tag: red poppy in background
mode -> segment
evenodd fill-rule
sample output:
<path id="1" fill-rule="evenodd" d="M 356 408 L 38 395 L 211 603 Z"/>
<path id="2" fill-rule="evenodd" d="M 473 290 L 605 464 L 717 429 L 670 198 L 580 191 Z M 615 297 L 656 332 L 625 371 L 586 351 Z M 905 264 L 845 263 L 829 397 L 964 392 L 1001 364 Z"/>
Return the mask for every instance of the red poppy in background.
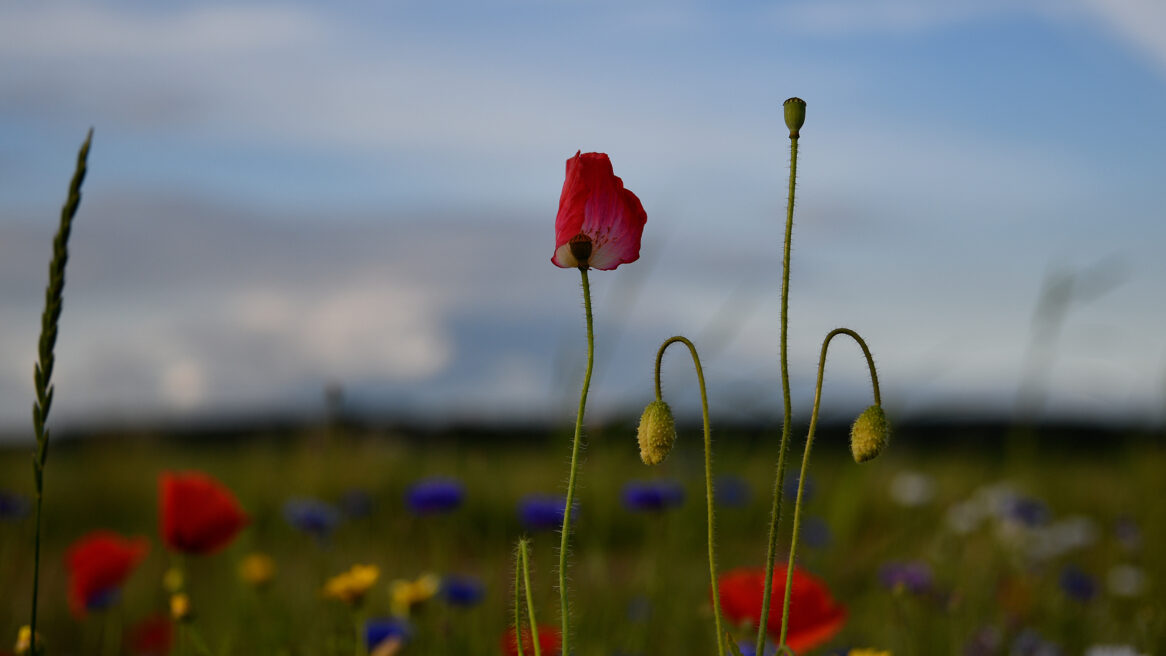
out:
<path id="1" fill-rule="evenodd" d="M 846 610 L 832 598 L 829 591 L 821 581 L 796 567 L 793 576 L 789 620 L 786 642 L 791 649 L 797 652 L 827 643 L 842 627 L 846 619 Z M 748 623 L 756 627 L 760 619 L 765 580 L 764 569 L 742 568 L 725 573 L 719 579 L 720 602 L 724 616 L 734 623 Z M 772 593 L 770 611 L 767 623 L 767 632 L 775 641 L 780 637 L 782 609 L 787 571 L 786 567 L 775 567 L 772 583 Z"/>
<path id="2" fill-rule="evenodd" d="M 129 652 L 135 656 L 165 656 L 170 653 L 173 643 L 173 625 L 171 619 L 165 614 L 156 614 L 147 617 L 129 629 L 127 641 L 129 645 Z"/>
<path id="3" fill-rule="evenodd" d="M 561 635 L 559 629 L 550 626 L 538 625 L 538 640 L 541 653 L 547 656 L 553 656 L 558 653 L 561 648 Z M 503 653 L 507 656 L 517 656 L 518 648 L 514 627 L 510 626 L 502 637 L 501 644 Z M 528 627 L 522 630 L 522 645 L 525 654 L 530 655 L 534 653 L 532 641 Z"/>
<path id="4" fill-rule="evenodd" d="M 231 491 L 211 477 L 200 472 L 188 472 L 176 473 L 164 472 L 160 477 L 161 532 L 163 540 L 170 549 L 189 554 L 206 554 L 215 552 L 226 546 L 249 521 Z"/>
<path id="5" fill-rule="evenodd" d="M 68 600 L 71 611 L 75 617 L 84 618 L 88 611 L 106 607 L 114 601 L 122 585 L 149 550 L 149 543 L 142 537 L 128 539 L 109 531 L 100 530 L 89 533 L 72 544 L 66 553 L 66 564 L 69 574 Z"/>
<path id="6" fill-rule="evenodd" d="M 614 174 L 611 162 L 605 153 L 578 153 L 566 162 L 566 175 L 555 225 L 555 252 L 551 262 L 562 268 L 588 267 L 607 271 L 638 259 L 642 233 L 647 217 L 640 201 L 634 193 L 624 188 L 622 180 Z"/>

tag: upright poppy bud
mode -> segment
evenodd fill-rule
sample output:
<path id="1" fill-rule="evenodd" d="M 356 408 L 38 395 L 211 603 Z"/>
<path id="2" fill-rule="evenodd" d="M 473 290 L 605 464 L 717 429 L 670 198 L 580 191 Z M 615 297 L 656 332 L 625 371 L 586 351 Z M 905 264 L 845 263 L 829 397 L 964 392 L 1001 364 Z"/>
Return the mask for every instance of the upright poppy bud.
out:
<path id="1" fill-rule="evenodd" d="M 647 465 L 656 465 L 661 463 L 670 452 L 674 444 L 676 436 L 674 418 L 669 406 L 661 400 L 657 400 L 648 404 L 643 413 L 637 431 L 637 437 L 642 461 Z"/>
<path id="2" fill-rule="evenodd" d="M 872 405 L 862 412 L 851 427 L 851 450 L 855 461 L 859 463 L 868 461 L 878 456 L 888 443 L 890 432 L 890 426 L 880 405 Z"/>
<path id="3" fill-rule="evenodd" d="M 793 97 L 786 100 L 783 105 L 784 111 L 785 121 L 790 131 L 790 139 L 797 138 L 800 136 L 800 128 L 804 125 L 805 119 L 806 105 L 805 101 L 797 97 Z"/>

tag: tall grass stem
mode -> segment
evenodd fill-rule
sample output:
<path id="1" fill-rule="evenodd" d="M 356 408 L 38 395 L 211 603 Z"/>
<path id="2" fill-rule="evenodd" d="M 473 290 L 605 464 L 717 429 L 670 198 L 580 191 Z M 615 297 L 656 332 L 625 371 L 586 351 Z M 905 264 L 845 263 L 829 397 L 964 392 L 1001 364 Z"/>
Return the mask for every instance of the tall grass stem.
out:
<path id="1" fill-rule="evenodd" d="M 66 265 L 68 258 L 67 245 L 73 222 L 81 201 L 81 187 L 87 171 L 87 160 L 93 132 L 91 127 L 78 153 L 74 174 L 70 183 L 66 201 L 62 208 L 58 230 L 53 240 L 52 257 L 49 266 L 49 280 L 45 294 L 45 302 L 38 345 L 38 360 L 34 367 L 34 382 L 36 398 L 33 405 L 33 423 L 36 445 L 33 461 L 35 488 L 34 566 L 31 605 L 30 631 L 32 636 L 30 651 L 33 656 L 38 656 L 42 650 L 36 640 L 42 513 L 45 465 L 49 441 L 49 432 L 46 425 L 53 397 L 52 374 L 55 361 L 54 350 L 62 307 Z"/>

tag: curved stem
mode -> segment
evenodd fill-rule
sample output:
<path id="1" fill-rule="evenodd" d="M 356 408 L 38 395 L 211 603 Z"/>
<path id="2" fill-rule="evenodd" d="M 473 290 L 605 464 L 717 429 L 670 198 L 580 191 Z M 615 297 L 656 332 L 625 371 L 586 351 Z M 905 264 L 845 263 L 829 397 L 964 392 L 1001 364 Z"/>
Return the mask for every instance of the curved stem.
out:
<path id="1" fill-rule="evenodd" d="M 815 393 L 810 424 L 799 477 L 791 542 L 786 577 L 780 638 L 779 645 L 785 647 L 785 639 L 787 634 L 795 557 L 800 528 L 802 499 L 811 449 L 817 426 L 828 346 L 834 337 L 844 334 L 854 339 L 861 348 L 869 366 L 875 403 L 881 406 L 881 396 L 873 358 L 866 343 L 855 331 L 845 328 L 837 328 L 827 334 L 821 349 Z"/>
<path id="2" fill-rule="evenodd" d="M 788 365 L 788 303 L 790 280 L 791 250 L 798 144 L 798 136 L 791 133 L 791 160 L 788 190 L 783 262 L 780 320 L 780 359 L 783 399 L 783 427 L 775 480 L 767 546 L 765 578 L 761 611 L 755 648 L 757 654 L 764 654 L 765 632 L 768 621 L 772 592 L 771 587 L 776 557 L 776 547 L 781 511 L 786 456 L 792 427 L 792 409 Z"/>
<path id="3" fill-rule="evenodd" d="M 562 529 L 558 572 L 561 609 L 562 654 L 570 654 L 570 617 L 568 600 L 566 575 L 571 515 L 573 505 L 583 420 L 594 361 L 594 345 L 593 322 L 588 274 L 587 268 L 580 267 L 585 310 L 588 349 L 587 362 L 577 415 L 572 446 L 570 469 Z"/>
<path id="4" fill-rule="evenodd" d="M 521 561 L 521 569 L 524 579 L 524 584 L 530 628 L 530 633 L 532 641 L 532 646 L 535 656 L 541 656 L 541 646 L 539 640 L 538 629 L 530 583 L 528 547 L 528 541 L 524 539 L 519 542 L 519 554 Z M 518 635 L 519 643 L 521 643 L 520 635 Z"/>
<path id="5" fill-rule="evenodd" d="M 655 369 L 655 381 L 656 397 L 658 401 L 662 400 L 660 374 L 662 358 L 668 346 L 678 342 L 687 346 L 693 361 L 699 385 L 701 397 L 704 440 L 708 544 L 709 566 L 715 625 L 715 633 L 718 656 L 724 656 L 722 618 L 717 577 L 715 542 L 715 517 L 711 457 L 711 433 L 706 386 L 700 361 L 695 347 L 691 341 L 682 336 L 674 336 L 665 341 L 658 350 Z"/>

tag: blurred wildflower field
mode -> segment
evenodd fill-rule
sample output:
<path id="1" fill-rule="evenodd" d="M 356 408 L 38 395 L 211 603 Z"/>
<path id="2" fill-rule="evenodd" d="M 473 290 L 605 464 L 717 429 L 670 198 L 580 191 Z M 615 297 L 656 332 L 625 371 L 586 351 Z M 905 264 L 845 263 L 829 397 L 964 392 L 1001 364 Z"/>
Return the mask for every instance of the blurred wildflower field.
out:
<path id="1" fill-rule="evenodd" d="M 532 537 L 532 591 L 540 624 L 555 625 L 559 606 L 554 581 L 563 477 L 563 434 L 499 440 L 468 434 L 421 438 L 321 428 L 292 437 L 259 434 L 204 441 L 151 438 L 100 438 L 59 442 L 54 446 L 43 530 L 41 634 L 54 654 L 168 653 L 142 642 L 140 622 L 170 613 L 164 573 L 175 563 L 159 537 L 159 478 L 165 471 L 205 471 L 233 491 L 251 521 L 224 550 L 184 561 L 191 614 L 211 654 L 350 654 L 354 651 L 351 607 L 323 593 L 329 580 L 359 563 L 380 570 L 359 608 L 359 620 L 395 617 L 407 620 L 409 635 L 402 654 L 499 654 L 513 611 L 514 542 L 525 533 Z M 1166 654 L 1166 555 L 1166 509 L 1161 503 L 1166 454 L 1159 443 L 1119 439 L 1114 446 L 1064 448 L 1047 436 L 1031 454 L 1018 457 L 998 444 L 947 443 L 944 433 L 916 433 L 916 448 L 903 442 L 868 466 L 854 467 L 841 430 L 828 430 L 808 480 L 800 564 L 822 581 L 847 614 L 844 627 L 828 644 L 805 653 L 832 654 L 869 646 L 895 654 Z M 590 428 L 571 554 L 577 655 L 712 654 L 701 458 L 694 444 L 679 448 L 665 464 L 649 470 L 636 457 L 633 425 Z M 762 564 L 776 437 L 715 432 L 720 572 Z M 27 448 L 0 450 L 0 627 L 11 640 L 27 621 L 33 530 Z M 81 536 L 97 528 L 149 539 L 150 549 L 107 608 L 77 618 L 68 610 L 66 550 Z M 1138 651 L 1085 651 L 1094 645 L 1129 645 Z M 700 431 L 683 427 L 678 440 L 696 443 Z M 753 632 L 733 626 L 733 636 L 748 644 Z"/>
<path id="2" fill-rule="evenodd" d="M 54 443 L 54 468 L 46 470 L 55 352 L 72 222 L 79 206 L 92 130 L 82 145 L 53 247 L 34 377 L 32 481 L 22 476 L 28 454 L 20 448 L 0 453 L 0 591 L 0 625 L 13 627 L 15 654 L 198 654 L 205 656 L 240 654 L 393 656 L 399 653 L 636 656 L 660 654 L 889 656 L 893 654 L 1144 656 L 1166 652 L 1166 613 L 1158 601 L 1163 585 L 1163 448 L 1159 441 L 1094 432 L 1083 439 L 1025 428 L 959 441 L 938 427 L 912 429 L 892 455 L 876 459 L 892 440 L 872 351 L 858 331 L 839 326 L 822 340 L 813 408 L 806 427 L 794 424 L 787 351 L 788 305 L 797 151 L 807 103 L 795 97 L 783 103 L 790 153 L 779 341 L 784 412 L 780 434 L 717 432 L 715 467 L 706 385 L 696 345 L 683 336 L 668 337 L 657 350 L 654 398 L 636 425 L 583 421 L 596 351 L 589 274 L 636 262 L 647 214 L 603 153 L 578 151 L 566 162 L 551 263 L 580 273 L 587 355 L 565 481 L 558 465 L 567 433 L 370 433 L 334 417 L 326 426 L 284 433 L 222 435 L 182 440 L 175 435 L 97 436 Z M 858 345 L 868 365 L 873 402 L 849 426 L 849 458 L 838 453 L 846 432 L 818 425 L 828 348 L 835 336 Z M 679 431 L 662 391 L 661 362 L 670 344 L 687 346 L 701 394 L 703 460 L 688 446 L 669 458 Z M 826 446 L 817 468 L 809 470 L 811 447 L 820 429 Z M 22 627 L 23 590 L 32 589 L 30 622 Z M 804 444 L 800 471 L 785 459 Z M 685 426 L 679 439 L 695 442 L 695 430 Z"/>

